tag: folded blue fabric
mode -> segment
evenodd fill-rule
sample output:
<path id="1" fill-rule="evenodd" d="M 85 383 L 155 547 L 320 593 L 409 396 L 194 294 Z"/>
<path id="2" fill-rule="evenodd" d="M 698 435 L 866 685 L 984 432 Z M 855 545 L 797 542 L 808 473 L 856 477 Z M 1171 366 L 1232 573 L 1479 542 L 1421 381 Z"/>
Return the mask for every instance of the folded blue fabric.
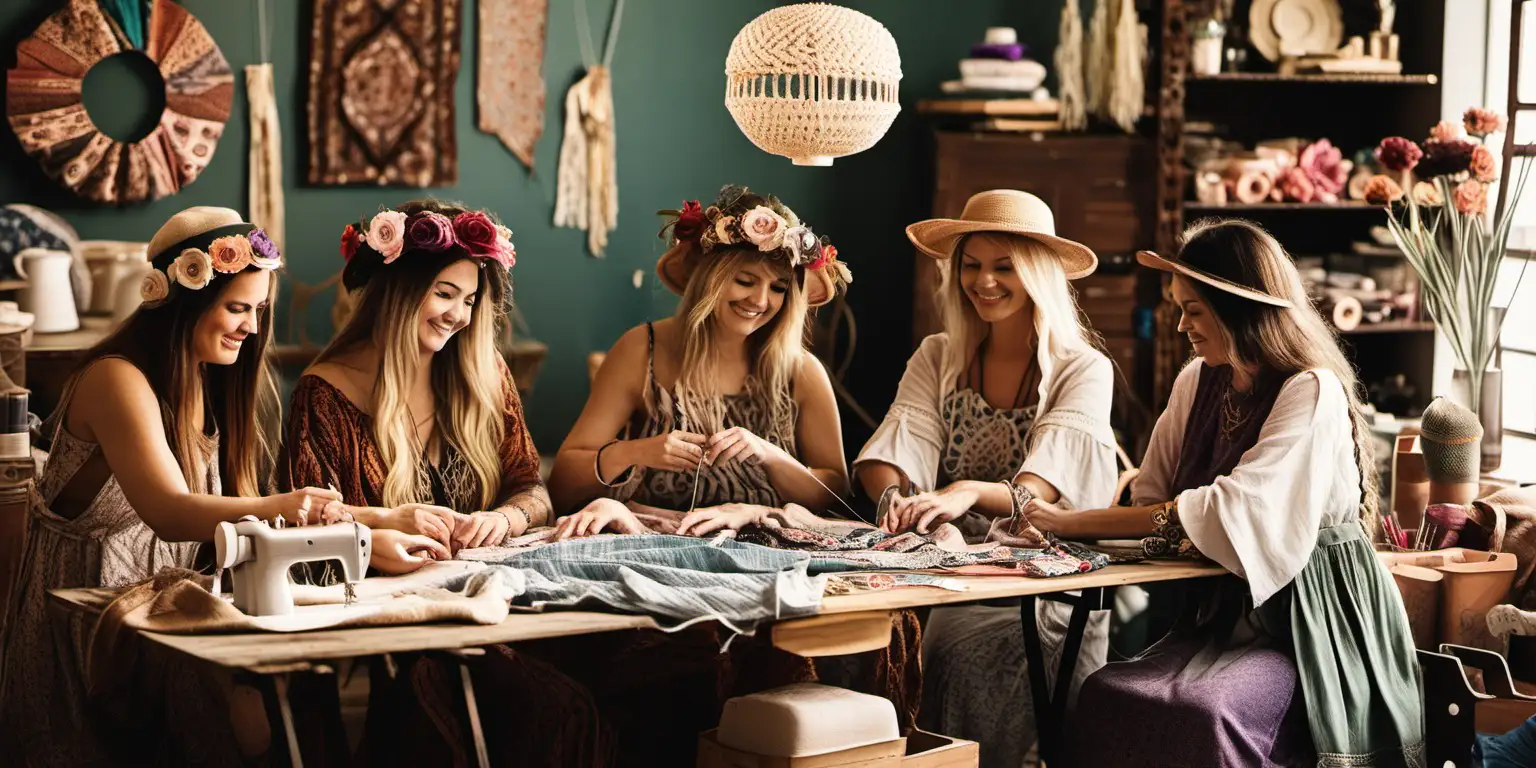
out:
<path id="1" fill-rule="evenodd" d="M 1536 717 L 1532 717 L 1507 734 L 1495 735 L 1479 734 L 1474 745 L 1474 757 L 1483 768 L 1529 768 L 1536 765 Z"/>

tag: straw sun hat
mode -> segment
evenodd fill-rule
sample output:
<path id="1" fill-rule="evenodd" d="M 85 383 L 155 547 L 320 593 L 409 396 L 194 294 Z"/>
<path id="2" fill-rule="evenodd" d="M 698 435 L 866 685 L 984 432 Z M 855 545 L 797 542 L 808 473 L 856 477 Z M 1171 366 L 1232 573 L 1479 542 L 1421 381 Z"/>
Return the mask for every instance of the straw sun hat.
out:
<path id="1" fill-rule="evenodd" d="M 950 259 L 959 240 L 967 234 L 986 232 L 1012 234 L 1036 241 L 1050 248 L 1060 259 L 1068 280 L 1089 276 L 1096 269 L 1097 259 L 1093 251 L 1080 243 L 1056 236 L 1053 213 L 1048 205 L 1035 195 L 1017 190 L 992 190 L 976 194 L 968 200 L 959 219 L 930 219 L 909 225 L 905 230 L 909 239 L 923 253 L 938 259 Z"/>
<path id="2" fill-rule="evenodd" d="M 243 218 L 239 213 L 229 208 L 206 206 L 188 208 L 173 215 L 155 234 L 148 245 L 147 252 L 151 261 L 157 261 L 164 255 L 168 255 L 172 258 L 180 254 L 163 254 L 172 245 L 222 227 L 243 224 Z"/>
<path id="3" fill-rule="evenodd" d="M 1236 275 L 1230 277 L 1219 275 L 1207 270 L 1198 268 L 1184 262 L 1165 258 L 1154 252 L 1144 250 L 1137 253 L 1137 261 L 1144 266 L 1161 271 L 1181 275 L 1234 295 L 1250 300 L 1272 306 L 1283 308 L 1290 308 L 1294 306 L 1293 302 L 1286 298 L 1270 294 L 1256 288 L 1244 285 L 1235 279 Z M 1236 259 L 1229 259 L 1216 265 L 1222 267 L 1232 267 L 1235 273 L 1238 266 Z"/>

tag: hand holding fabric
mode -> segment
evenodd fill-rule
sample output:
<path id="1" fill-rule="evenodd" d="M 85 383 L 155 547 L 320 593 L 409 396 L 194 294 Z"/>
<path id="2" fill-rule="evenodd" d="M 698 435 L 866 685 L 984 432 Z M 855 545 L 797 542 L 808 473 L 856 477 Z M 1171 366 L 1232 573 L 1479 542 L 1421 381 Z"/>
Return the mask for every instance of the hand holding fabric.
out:
<path id="1" fill-rule="evenodd" d="M 506 539 L 511 520 L 505 514 L 495 511 L 481 511 L 470 514 L 456 514 L 452 534 L 452 543 L 454 550 L 498 545 Z"/>
<path id="2" fill-rule="evenodd" d="M 749 525 L 759 525 L 771 528 L 783 527 L 774 516 L 779 510 L 769 507 L 751 504 L 729 503 L 716 506 L 698 509 L 684 517 L 678 528 L 678 535 L 704 536 L 711 533 L 727 529 L 737 531 Z"/>
<path id="3" fill-rule="evenodd" d="M 372 531 L 372 552 L 370 566 L 387 575 L 399 575 L 415 571 L 430 561 L 451 560 L 451 554 L 446 546 L 428 537 L 380 527 Z"/>
<path id="4" fill-rule="evenodd" d="M 598 498 L 576 513 L 562 517 L 555 525 L 554 541 L 597 535 L 605 531 L 622 534 L 641 534 L 650 532 L 623 503 L 609 498 Z"/>
<path id="5" fill-rule="evenodd" d="M 893 499 L 890 510 L 882 524 L 882 529 L 890 533 L 914 531 L 920 534 L 928 534 L 942 524 L 947 523 L 965 514 L 976 504 L 979 494 L 964 482 L 957 482 L 937 491 L 923 493 L 909 497 Z"/>

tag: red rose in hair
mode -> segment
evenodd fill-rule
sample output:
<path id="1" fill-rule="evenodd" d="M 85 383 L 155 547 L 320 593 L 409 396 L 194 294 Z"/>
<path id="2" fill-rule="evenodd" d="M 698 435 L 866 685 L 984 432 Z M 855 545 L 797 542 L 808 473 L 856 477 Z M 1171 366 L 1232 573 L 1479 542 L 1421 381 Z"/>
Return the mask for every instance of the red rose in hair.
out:
<path id="1" fill-rule="evenodd" d="M 341 235 L 340 246 L 340 252 L 345 261 L 349 261 L 353 257 L 360 246 L 362 241 L 361 235 L 353 225 L 348 224 Z"/>
<path id="2" fill-rule="evenodd" d="M 698 201 L 686 201 L 673 226 L 673 234 L 676 239 L 682 241 L 690 241 L 698 239 L 702 232 L 705 225 L 705 219 L 703 209 Z"/>
<path id="3" fill-rule="evenodd" d="M 498 251 L 496 226 L 484 212 L 475 211 L 457 214 L 452 221 L 455 237 L 462 246 L 475 256 L 488 257 L 495 256 Z"/>
<path id="4" fill-rule="evenodd" d="M 837 253 L 835 246 L 828 244 L 822 247 L 820 254 L 816 259 L 807 266 L 807 270 L 814 271 L 822 269 L 836 259 Z"/>

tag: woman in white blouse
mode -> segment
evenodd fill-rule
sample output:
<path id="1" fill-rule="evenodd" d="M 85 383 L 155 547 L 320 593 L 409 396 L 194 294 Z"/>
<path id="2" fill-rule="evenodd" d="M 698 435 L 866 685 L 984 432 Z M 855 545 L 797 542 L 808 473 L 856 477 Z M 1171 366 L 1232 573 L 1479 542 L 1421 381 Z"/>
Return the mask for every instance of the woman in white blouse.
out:
<path id="1" fill-rule="evenodd" d="M 1377 483 L 1354 373 L 1334 335 L 1308 300 L 1294 265 L 1274 237 L 1246 221 L 1196 223 L 1187 233 L 1176 261 L 1143 251 L 1137 258 L 1146 266 L 1173 273 L 1171 294 L 1182 310 L 1181 326 L 1199 356 L 1182 371 L 1152 435 L 1130 507 L 1066 512 L 1040 498 L 1025 504 L 1027 519 L 1041 530 L 1072 538 L 1141 538 L 1148 555 L 1200 554 L 1240 577 L 1214 582 L 1183 627 L 1139 659 L 1107 665 L 1083 684 L 1072 734 L 1081 764 L 1126 766 L 1423 765 L 1423 726 L 1417 667 L 1400 597 L 1372 551 Z"/>
<path id="2" fill-rule="evenodd" d="M 944 522 L 954 522 L 972 539 L 995 534 L 1026 535 L 1018 527 L 1023 503 L 1037 497 L 1070 509 L 1101 507 L 1111 503 L 1116 479 L 1114 440 L 1109 424 L 1113 384 L 1113 365 L 1094 345 L 1094 334 L 1082 325 L 1068 280 L 1090 275 L 1098 263 L 1091 249 L 1055 235 L 1052 212 L 1040 198 L 1017 190 L 995 190 L 972 196 L 959 220 L 931 220 L 910 225 L 907 236 L 921 251 L 939 260 L 943 279 L 937 296 L 946 331 L 926 338 L 910 361 L 892 407 L 853 465 L 860 486 L 878 505 L 885 530 L 928 532 Z M 983 766 L 1020 766 L 1035 738 L 1018 607 L 971 606 L 935 609 L 925 629 L 923 646 L 924 692 L 920 721 L 932 730 L 980 742 Z M 1042 601 L 1037 615 L 1052 666 L 1071 612 L 1063 606 Z M 1107 649 L 1107 615 L 1100 614 L 1089 624 L 1082 650 L 1081 677 L 1103 664 Z"/>

